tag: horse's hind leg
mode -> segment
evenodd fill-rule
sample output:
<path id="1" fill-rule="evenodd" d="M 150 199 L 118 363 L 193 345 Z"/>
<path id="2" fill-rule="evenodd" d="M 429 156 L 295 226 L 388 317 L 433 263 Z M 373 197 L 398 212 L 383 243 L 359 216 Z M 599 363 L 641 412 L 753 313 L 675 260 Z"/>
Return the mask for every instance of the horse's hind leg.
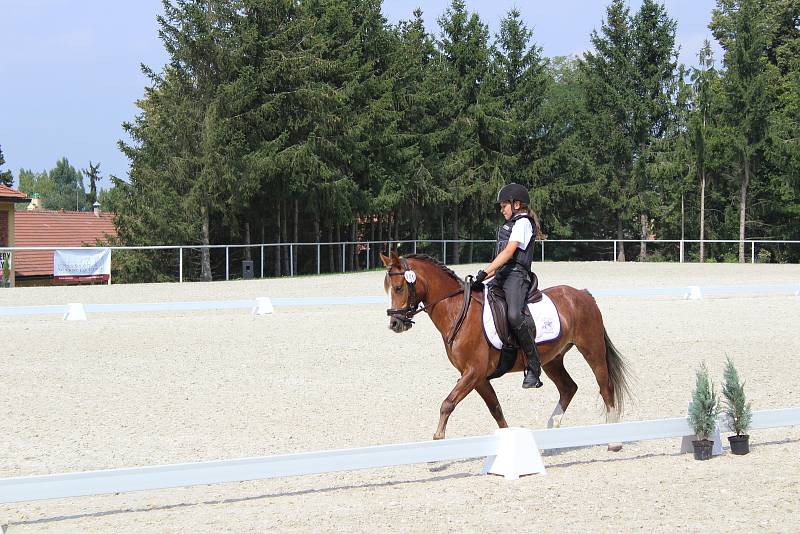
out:
<path id="1" fill-rule="evenodd" d="M 543 370 L 556 386 L 559 393 L 559 400 L 554 409 L 548 421 L 547 428 L 560 427 L 563 416 L 572 399 L 577 391 L 578 387 L 566 370 L 563 363 L 564 354 L 573 346 L 569 345 L 558 354 L 555 358 L 543 365 Z"/>
<path id="2" fill-rule="evenodd" d="M 442 403 L 440 409 L 440 418 L 438 426 L 433 438 L 434 440 L 443 439 L 445 436 L 445 430 L 449 417 L 458 403 L 465 398 L 468 393 L 475 389 L 479 382 L 484 379 L 473 369 L 469 369 L 464 372 L 451 392 Z"/>
<path id="3" fill-rule="evenodd" d="M 505 419 L 495 391 L 489 380 L 485 379 L 484 381 L 477 384 L 475 388 L 481 396 L 486 404 L 487 407 L 497 423 L 499 428 L 507 428 L 508 425 Z"/>
<path id="4" fill-rule="evenodd" d="M 595 337 L 590 341 L 576 345 L 578 349 L 583 355 L 595 375 L 605 406 L 607 423 L 616 423 L 619 419 L 617 410 L 615 408 L 614 391 L 611 383 L 606 358 L 606 347 L 604 337 Z M 622 443 L 609 443 L 608 450 L 614 452 L 619 452 L 622 448 Z"/>

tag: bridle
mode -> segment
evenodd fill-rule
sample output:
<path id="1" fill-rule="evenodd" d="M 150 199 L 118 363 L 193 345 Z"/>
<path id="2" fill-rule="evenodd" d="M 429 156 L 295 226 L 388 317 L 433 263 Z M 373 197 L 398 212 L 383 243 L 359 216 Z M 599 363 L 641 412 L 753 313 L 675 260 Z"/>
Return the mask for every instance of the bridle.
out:
<path id="1" fill-rule="evenodd" d="M 398 272 L 387 272 L 387 276 L 404 276 L 408 290 L 407 306 L 400 308 L 393 308 L 387 309 L 387 315 L 401 321 L 406 327 L 414 323 L 413 316 L 425 310 L 429 315 L 438 303 L 460 294 L 464 294 L 464 304 L 460 316 L 451 332 L 446 339 L 447 344 L 451 345 L 463 322 L 471 299 L 471 275 L 466 282 L 462 281 L 459 289 L 439 299 L 435 302 L 427 306 L 416 300 L 416 274 L 410 267 L 406 258 L 400 257 L 400 263 L 403 270 Z"/>
<path id="2" fill-rule="evenodd" d="M 426 307 L 416 300 L 416 274 L 410 267 L 407 260 L 402 256 L 400 260 L 403 270 L 398 272 L 387 272 L 387 276 L 404 276 L 408 290 L 407 306 L 400 308 L 391 308 L 387 309 L 387 315 L 401 321 L 407 326 L 414 323 L 413 318 L 416 314 L 422 311 L 427 311 Z"/>

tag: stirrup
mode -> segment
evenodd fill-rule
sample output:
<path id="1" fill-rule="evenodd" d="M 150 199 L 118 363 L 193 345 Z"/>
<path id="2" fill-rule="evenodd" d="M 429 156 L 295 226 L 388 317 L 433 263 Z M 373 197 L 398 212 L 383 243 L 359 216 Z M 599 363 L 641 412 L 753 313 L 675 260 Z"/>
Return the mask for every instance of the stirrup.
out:
<path id="1" fill-rule="evenodd" d="M 543 386 L 540 378 L 535 376 L 535 374 L 526 370 L 522 385 L 523 389 L 535 388 L 539 388 Z"/>

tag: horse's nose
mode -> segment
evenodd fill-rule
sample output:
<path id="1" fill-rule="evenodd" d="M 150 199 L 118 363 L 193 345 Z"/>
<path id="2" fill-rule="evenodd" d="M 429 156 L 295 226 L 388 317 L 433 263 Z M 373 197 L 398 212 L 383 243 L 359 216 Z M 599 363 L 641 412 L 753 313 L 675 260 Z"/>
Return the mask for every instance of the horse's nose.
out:
<path id="1" fill-rule="evenodd" d="M 402 324 L 400 320 L 395 317 L 391 317 L 393 318 L 390 318 L 390 323 L 389 328 L 393 331 L 398 333 L 402 331 Z"/>

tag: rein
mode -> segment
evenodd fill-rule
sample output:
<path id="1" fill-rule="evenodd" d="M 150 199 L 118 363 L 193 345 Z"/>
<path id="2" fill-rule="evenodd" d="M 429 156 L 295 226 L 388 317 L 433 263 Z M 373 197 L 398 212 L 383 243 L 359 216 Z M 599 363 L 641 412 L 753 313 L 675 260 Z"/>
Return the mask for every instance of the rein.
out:
<path id="1" fill-rule="evenodd" d="M 430 314 L 434 307 L 441 302 L 463 293 L 464 300 L 461 312 L 451 332 L 445 340 L 447 345 L 451 346 L 464 321 L 472 298 L 471 289 L 472 275 L 468 276 L 466 280 L 461 282 L 462 286 L 458 289 L 439 299 L 428 306 L 416 301 L 416 275 L 405 258 L 401 257 L 400 260 L 403 271 L 397 272 L 387 272 L 387 276 L 404 276 L 408 287 L 409 293 L 406 306 L 402 308 L 393 308 L 387 309 L 387 315 L 395 318 L 406 324 L 414 324 L 413 317 L 423 311 Z"/>

